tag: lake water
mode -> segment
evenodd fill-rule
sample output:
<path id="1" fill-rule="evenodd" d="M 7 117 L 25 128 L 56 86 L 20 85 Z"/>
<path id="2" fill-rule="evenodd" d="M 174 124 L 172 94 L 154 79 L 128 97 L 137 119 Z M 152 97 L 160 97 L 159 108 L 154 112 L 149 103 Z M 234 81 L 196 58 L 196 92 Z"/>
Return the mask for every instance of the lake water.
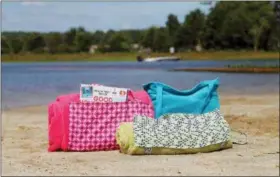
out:
<path id="1" fill-rule="evenodd" d="M 50 63 L 3 63 L 1 67 L 2 91 L 2 109 L 33 105 L 47 104 L 53 100 L 59 95 L 68 93 L 79 92 L 80 83 L 97 83 L 111 86 L 124 87 L 135 89 L 141 89 L 143 84 L 154 81 L 164 82 L 165 83 L 179 89 L 189 89 L 203 80 L 219 78 L 221 83 L 219 89 L 222 93 L 233 94 L 257 94 L 279 92 L 279 74 L 254 74 L 222 73 L 196 72 L 170 72 L 168 69 L 192 67 L 222 67 L 229 64 L 248 64 L 252 63 L 256 65 L 279 64 L 278 60 L 259 60 L 235 61 L 231 60 L 229 61 L 190 61 L 168 62 L 148 63 L 126 62 L 84 62 Z"/>

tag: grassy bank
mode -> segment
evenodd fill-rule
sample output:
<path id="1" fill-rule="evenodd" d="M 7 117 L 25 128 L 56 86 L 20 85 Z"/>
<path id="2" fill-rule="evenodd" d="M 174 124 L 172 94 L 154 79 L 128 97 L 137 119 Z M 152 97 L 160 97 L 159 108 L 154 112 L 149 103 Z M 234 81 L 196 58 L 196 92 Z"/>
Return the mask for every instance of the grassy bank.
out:
<path id="1" fill-rule="evenodd" d="M 206 72 L 218 72 L 237 73 L 280 73 L 280 70 L 279 65 L 258 66 L 257 66 L 251 65 L 228 65 L 222 68 L 193 68 L 175 69 L 170 71 L 189 71 Z"/>
<path id="2" fill-rule="evenodd" d="M 94 54 L 83 53 L 71 54 L 29 54 L 1 55 L 2 62 L 53 62 L 57 61 L 61 62 L 66 61 L 135 61 L 136 59 L 137 53 L 132 53 L 126 52 L 128 53 L 108 53 L 100 54 L 102 53 Z M 279 52 L 250 52 L 224 51 L 219 52 L 203 52 L 199 53 L 197 52 L 192 52 L 178 53 L 175 55 L 185 60 L 219 60 L 242 59 L 279 59 Z M 171 54 L 165 53 L 154 53 L 150 56 L 167 56 Z"/>
<path id="3" fill-rule="evenodd" d="M 279 68 L 190 68 L 186 69 L 177 69 L 172 71 L 188 71 L 195 72 L 193 71 L 202 72 L 217 72 L 234 73 L 280 73 L 280 72 Z"/>

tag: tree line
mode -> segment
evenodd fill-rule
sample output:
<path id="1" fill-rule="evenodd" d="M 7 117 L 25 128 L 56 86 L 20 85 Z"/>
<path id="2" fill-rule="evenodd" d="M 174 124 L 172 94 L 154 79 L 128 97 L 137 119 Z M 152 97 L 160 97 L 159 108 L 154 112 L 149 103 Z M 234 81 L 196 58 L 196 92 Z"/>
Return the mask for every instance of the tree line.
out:
<path id="1" fill-rule="evenodd" d="M 258 2 L 252 1 L 237 2 L 231 1 L 219 1 L 210 10 L 208 15 L 204 14 L 201 10 L 197 9 L 191 12 L 185 16 L 184 20 L 181 24 L 175 14 L 169 14 L 166 21 L 165 25 L 161 27 L 153 26 L 147 29 L 140 30 L 136 29 L 128 30 L 109 30 L 106 32 L 99 30 L 92 32 L 86 30 L 82 27 L 72 28 L 65 32 L 50 32 L 46 33 L 38 32 L 3 32 L 1 39 L 1 48 L 2 54 L 33 53 L 67 53 L 88 52 L 91 45 L 98 46 L 97 50 L 100 52 L 124 52 L 136 50 L 132 45 L 137 44 L 145 48 L 149 48 L 155 52 L 168 52 L 170 47 L 174 46 L 177 51 L 183 51 L 194 50 L 197 46 L 201 46 L 205 50 L 256 50 L 275 51 L 279 50 L 280 42 L 280 32 L 279 28 L 280 22 L 279 18 L 280 8 L 280 1 L 274 3 L 262 1 Z"/>

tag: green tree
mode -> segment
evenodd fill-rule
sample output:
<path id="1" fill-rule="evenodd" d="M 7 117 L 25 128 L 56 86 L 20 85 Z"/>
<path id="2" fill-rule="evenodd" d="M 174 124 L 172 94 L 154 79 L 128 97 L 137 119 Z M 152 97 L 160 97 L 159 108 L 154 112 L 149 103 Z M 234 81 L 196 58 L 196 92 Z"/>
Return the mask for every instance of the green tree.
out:
<path id="1" fill-rule="evenodd" d="M 47 50 L 50 53 L 58 53 L 59 51 L 59 47 L 63 42 L 63 38 L 61 34 L 57 32 L 53 32 L 46 34 L 44 38 Z"/>
<path id="2" fill-rule="evenodd" d="M 275 1 L 272 3 L 273 7 L 273 11 L 274 13 L 271 19 L 270 24 L 270 28 L 268 36 L 268 50 L 271 50 L 280 51 L 280 1 Z"/>
<path id="3" fill-rule="evenodd" d="M 119 52 L 129 51 L 130 47 L 130 42 L 127 36 L 126 36 L 122 33 L 117 33 L 115 34 L 114 34 L 109 42 L 110 47 L 111 51 L 121 51 Z"/>
<path id="4" fill-rule="evenodd" d="M 102 42 L 100 42 L 104 45 L 108 44 L 109 42 L 110 40 L 111 42 L 112 37 L 116 32 L 113 30 L 108 30 L 105 34 L 105 35 Z"/>
<path id="5" fill-rule="evenodd" d="M 174 46 L 177 48 L 181 49 L 185 48 L 188 44 L 188 38 L 189 34 L 185 32 L 188 30 L 187 29 L 186 25 L 182 25 L 178 30 L 177 34 L 175 35 L 175 39 Z"/>
<path id="6" fill-rule="evenodd" d="M 35 32 L 34 32 L 29 35 L 24 36 L 22 39 L 24 45 L 22 50 L 24 51 L 28 50 L 26 51 L 35 52 L 43 52 L 43 50 L 46 45 L 45 40 L 42 34 Z"/>
<path id="7" fill-rule="evenodd" d="M 223 27 L 226 20 L 232 20 L 229 18 L 227 18 L 228 13 L 233 11 L 238 5 L 238 3 L 244 3 L 242 2 L 231 2 L 219 1 L 221 2 L 217 2 L 215 6 L 211 9 L 209 14 L 208 15 L 206 21 L 206 25 L 204 35 L 204 47 L 207 49 L 211 49 L 209 48 L 215 49 L 219 49 L 223 48 L 223 44 L 224 40 L 223 36 L 221 33 Z"/>
<path id="8" fill-rule="evenodd" d="M 123 31 L 119 31 L 121 32 L 128 37 L 132 44 L 133 43 L 139 43 L 141 41 L 142 35 L 142 31 L 140 30 L 121 30 Z"/>
<path id="9" fill-rule="evenodd" d="M 154 43 L 155 39 L 157 30 L 158 29 L 154 26 L 145 31 L 143 39 L 141 42 L 144 47 L 147 47 L 153 49 L 151 50 L 155 50 L 156 46 L 155 48 L 155 41 Z"/>
<path id="10" fill-rule="evenodd" d="M 180 27 L 180 23 L 176 15 L 172 14 L 169 14 L 166 22 L 166 26 L 169 37 L 169 45 L 174 46 L 175 44 L 176 36 L 178 31 Z"/>
<path id="11" fill-rule="evenodd" d="M 179 30 L 179 35 L 178 33 L 176 43 L 185 47 L 192 48 L 199 44 L 201 45 L 202 43 L 202 39 L 204 34 L 205 22 L 206 18 L 204 13 L 198 9 L 196 9 L 185 16 L 185 20 L 182 26 Z"/>
<path id="12" fill-rule="evenodd" d="M 246 3 L 242 2 L 239 3 L 238 6 L 234 6 L 235 8 L 228 12 L 224 21 L 220 26 L 220 31 L 219 36 L 220 34 L 220 39 L 222 39 L 221 44 L 223 48 L 228 48 L 226 49 L 233 48 L 238 49 L 242 48 L 246 48 L 250 47 L 251 44 L 252 46 L 252 38 L 249 33 L 249 29 L 251 28 L 251 24 L 252 18 L 246 13 L 247 9 L 247 7 Z"/>
<path id="13" fill-rule="evenodd" d="M 101 44 L 105 36 L 105 33 L 103 31 L 97 30 L 92 36 L 92 44 Z"/>
<path id="14" fill-rule="evenodd" d="M 165 28 L 160 28 L 156 29 L 156 32 L 154 37 L 153 46 L 153 50 L 155 50 L 157 52 L 164 52 L 168 51 L 169 45 L 169 37 L 167 32 Z"/>
<path id="15" fill-rule="evenodd" d="M 11 37 L 5 40 L 6 44 L 7 44 L 9 49 L 9 53 L 14 54 L 16 54 L 20 52 L 22 48 L 22 46 L 23 44 L 18 36 L 14 36 L 16 37 Z"/>
<path id="16" fill-rule="evenodd" d="M 7 37 L 2 35 L 1 38 L 1 53 L 6 54 L 8 53 L 13 54 L 14 52 L 13 47 L 11 42 Z"/>
<path id="17" fill-rule="evenodd" d="M 151 48 L 154 51 L 166 51 L 168 50 L 169 42 L 168 33 L 165 28 L 158 28 L 154 26 L 150 28 L 145 32 L 142 42 L 142 45 L 145 47 Z"/>
<path id="18" fill-rule="evenodd" d="M 273 12 L 272 7 L 269 2 L 250 2 L 252 1 L 244 2 L 230 2 L 220 1 L 222 2 L 217 2 L 216 6 L 213 8 L 207 17 L 204 39 L 205 44 L 206 48 L 226 49 L 233 48 L 237 49 L 240 48 L 252 48 L 257 51 L 261 44 L 262 48 L 267 48 L 268 38 L 269 31 L 271 27 L 271 20 Z"/>
<path id="19" fill-rule="evenodd" d="M 256 52 L 259 48 L 260 42 L 260 40 L 264 31 L 270 28 L 270 26 L 269 22 L 273 15 L 273 8 L 269 2 L 251 2 L 246 4 L 249 6 L 248 8 L 258 9 L 256 11 L 252 11 L 252 12 L 250 15 L 252 21 L 253 21 L 249 32 L 253 37 L 253 43 L 254 49 Z"/>
<path id="20" fill-rule="evenodd" d="M 91 44 L 91 34 L 83 30 L 78 30 L 77 34 L 76 34 L 74 42 L 76 49 L 76 51 L 81 52 L 88 52 L 89 50 L 89 48 Z"/>
<path id="21" fill-rule="evenodd" d="M 67 45 L 70 46 L 74 46 L 74 40 L 77 32 L 76 28 L 70 28 L 69 30 L 65 32 L 64 36 L 64 40 Z"/>

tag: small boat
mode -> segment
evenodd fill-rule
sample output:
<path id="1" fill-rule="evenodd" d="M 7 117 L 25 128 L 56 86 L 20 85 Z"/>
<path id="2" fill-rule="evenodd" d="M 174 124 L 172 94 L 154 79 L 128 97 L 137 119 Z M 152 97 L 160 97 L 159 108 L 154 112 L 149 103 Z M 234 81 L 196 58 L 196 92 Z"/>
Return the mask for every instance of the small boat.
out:
<path id="1" fill-rule="evenodd" d="M 182 60 L 178 57 L 174 56 L 160 57 L 156 57 L 142 58 L 141 56 L 137 56 L 137 61 L 140 62 L 154 62 L 169 61 L 177 61 Z"/>

